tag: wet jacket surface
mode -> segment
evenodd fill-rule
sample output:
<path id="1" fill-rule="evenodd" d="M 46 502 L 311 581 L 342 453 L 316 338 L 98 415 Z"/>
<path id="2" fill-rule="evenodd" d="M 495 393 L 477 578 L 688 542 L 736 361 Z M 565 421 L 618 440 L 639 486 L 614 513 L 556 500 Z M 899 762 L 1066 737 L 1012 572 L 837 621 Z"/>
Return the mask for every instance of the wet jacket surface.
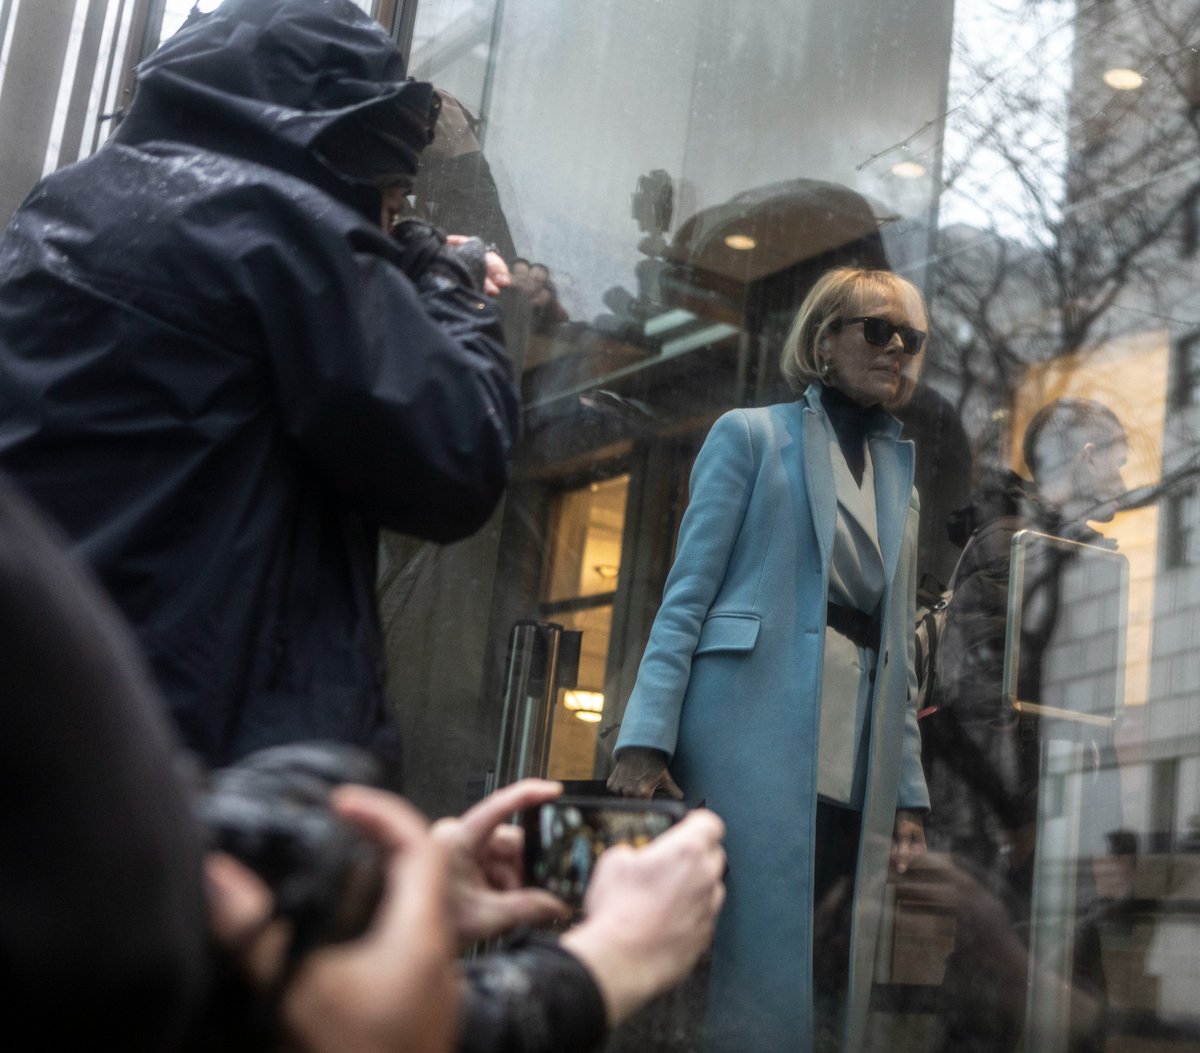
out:
<path id="1" fill-rule="evenodd" d="M 374 588 L 377 530 L 380 525 L 446 543 L 480 527 L 503 491 L 518 407 L 494 304 L 464 285 L 405 275 L 402 248 L 379 229 L 380 193 L 342 172 L 416 163 L 406 143 L 428 118 L 432 88 L 403 80 L 402 60 L 384 31 L 346 0 L 232 0 L 169 41 L 141 67 L 134 105 L 112 141 L 94 156 L 41 182 L 0 239 L 0 462 L 62 525 L 128 617 L 189 745 L 218 765 L 264 745 L 301 738 L 329 738 L 389 750 Z"/>

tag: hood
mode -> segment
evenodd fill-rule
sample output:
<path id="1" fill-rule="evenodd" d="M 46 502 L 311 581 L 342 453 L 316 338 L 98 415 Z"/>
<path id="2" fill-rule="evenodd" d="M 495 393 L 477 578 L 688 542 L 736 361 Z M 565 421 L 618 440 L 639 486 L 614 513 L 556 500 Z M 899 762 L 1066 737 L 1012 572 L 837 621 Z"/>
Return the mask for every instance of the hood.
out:
<path id="1" fill-rule="evenodd" d="M 969 505 L 952 513 L 947 519 L 947 533 L 951 541 L 959 547 L 964 547 L 973 532 L 1001 517 L 1018 516 L 1025 527 L 1080 543 L 1110 545 L 1105 539 L 1085 522 L 1072 522 L 1065 520 L 1059 511 L 1042 498 L 1034 484 L 1010 470 L 994 468 L 984 472 Z"/>
<path id="2" fill-rule="evenodd" d="M 114 138 L 131 146 L 157 141 L 180 143 L 261 163 L 318 185 L 356 207 L 378 215 L 378 187 L 415 176 L 421 149 L 431 141 L 439 103 L 431 85 L 405 79 L 402 57 L 383 28 L 348 0 L 227 0 L 214 13 L 193 17 L 138 68 L 134 99 Z"/>
<path id="3" fill-rule="evenodd" d="M 947 523 L 947 532 L 951 541 L 960 548 L 964 547 L 973 532 L 996 519 L 1009 516 L 1018 516 L 1033 523 L 1046 519 L 1032 484 L 1010 470 L 993 468 L 985 471 L 968 505 L 950 514 Z"/>

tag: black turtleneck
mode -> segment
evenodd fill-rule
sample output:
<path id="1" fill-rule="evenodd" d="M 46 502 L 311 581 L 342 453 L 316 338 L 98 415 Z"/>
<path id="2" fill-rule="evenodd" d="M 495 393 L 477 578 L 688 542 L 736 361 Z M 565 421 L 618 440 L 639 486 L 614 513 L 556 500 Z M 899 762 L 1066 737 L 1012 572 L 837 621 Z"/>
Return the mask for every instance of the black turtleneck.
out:
<path id="1" fill-rule="evenodd" d="M 865 468 L 865 440 L 876 424 L 881 411 L 874 407 L 864 407 L 833 387 L 821 385 L 821 401 L 833 427 L 846 462 L 857 484 L 861 487 Z"/>

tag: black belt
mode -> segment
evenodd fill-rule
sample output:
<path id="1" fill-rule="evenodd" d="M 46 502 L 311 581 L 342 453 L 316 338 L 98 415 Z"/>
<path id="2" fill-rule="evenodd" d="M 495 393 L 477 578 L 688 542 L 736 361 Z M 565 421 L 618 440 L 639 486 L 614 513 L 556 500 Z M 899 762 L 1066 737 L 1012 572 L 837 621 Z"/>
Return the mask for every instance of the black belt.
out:
<path id="1" fill-rule="evenodd" d="M 827 602 L 827 625 L 859 646 L 864 647 L 879 653 L 881 634 L 880 618 L 866 614 L 860 610 L 829 602 Z"/>

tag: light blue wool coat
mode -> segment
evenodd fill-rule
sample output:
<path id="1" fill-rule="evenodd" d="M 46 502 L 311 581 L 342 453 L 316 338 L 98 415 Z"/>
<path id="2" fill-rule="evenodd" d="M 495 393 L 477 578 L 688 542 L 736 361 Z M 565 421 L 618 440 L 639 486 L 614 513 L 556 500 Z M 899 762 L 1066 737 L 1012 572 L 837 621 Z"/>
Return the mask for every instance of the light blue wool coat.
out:
<path id="1" fill-rule="evenodd" d="M 802 1053 L 812 1047 L 812 885 L 819 713 L 828 583 L 837 512 L 827 419 L 815 384 L 797 402 L 728 412 L 716 421 L 698 456 L 672 568 L 615 747 L 655 747 L 671 756 L 670 770 L 690 801 L 704 800 L 727 824 L 728 898 L 716 930 L 705 1030 L 706 1050 Z M 899 441 L 900 424 L 887 417 L 867 439 L 874 467 L 879 541 L 885 576 L 881 654 L 870 706 L 867 786 L 856 888 L 846 1049 L 856 1050 L 863 1040 L 896 808 L 927 808 L 914 698 L 913 631 L 918 500 L 913 486 L 912 442 Z"/>

